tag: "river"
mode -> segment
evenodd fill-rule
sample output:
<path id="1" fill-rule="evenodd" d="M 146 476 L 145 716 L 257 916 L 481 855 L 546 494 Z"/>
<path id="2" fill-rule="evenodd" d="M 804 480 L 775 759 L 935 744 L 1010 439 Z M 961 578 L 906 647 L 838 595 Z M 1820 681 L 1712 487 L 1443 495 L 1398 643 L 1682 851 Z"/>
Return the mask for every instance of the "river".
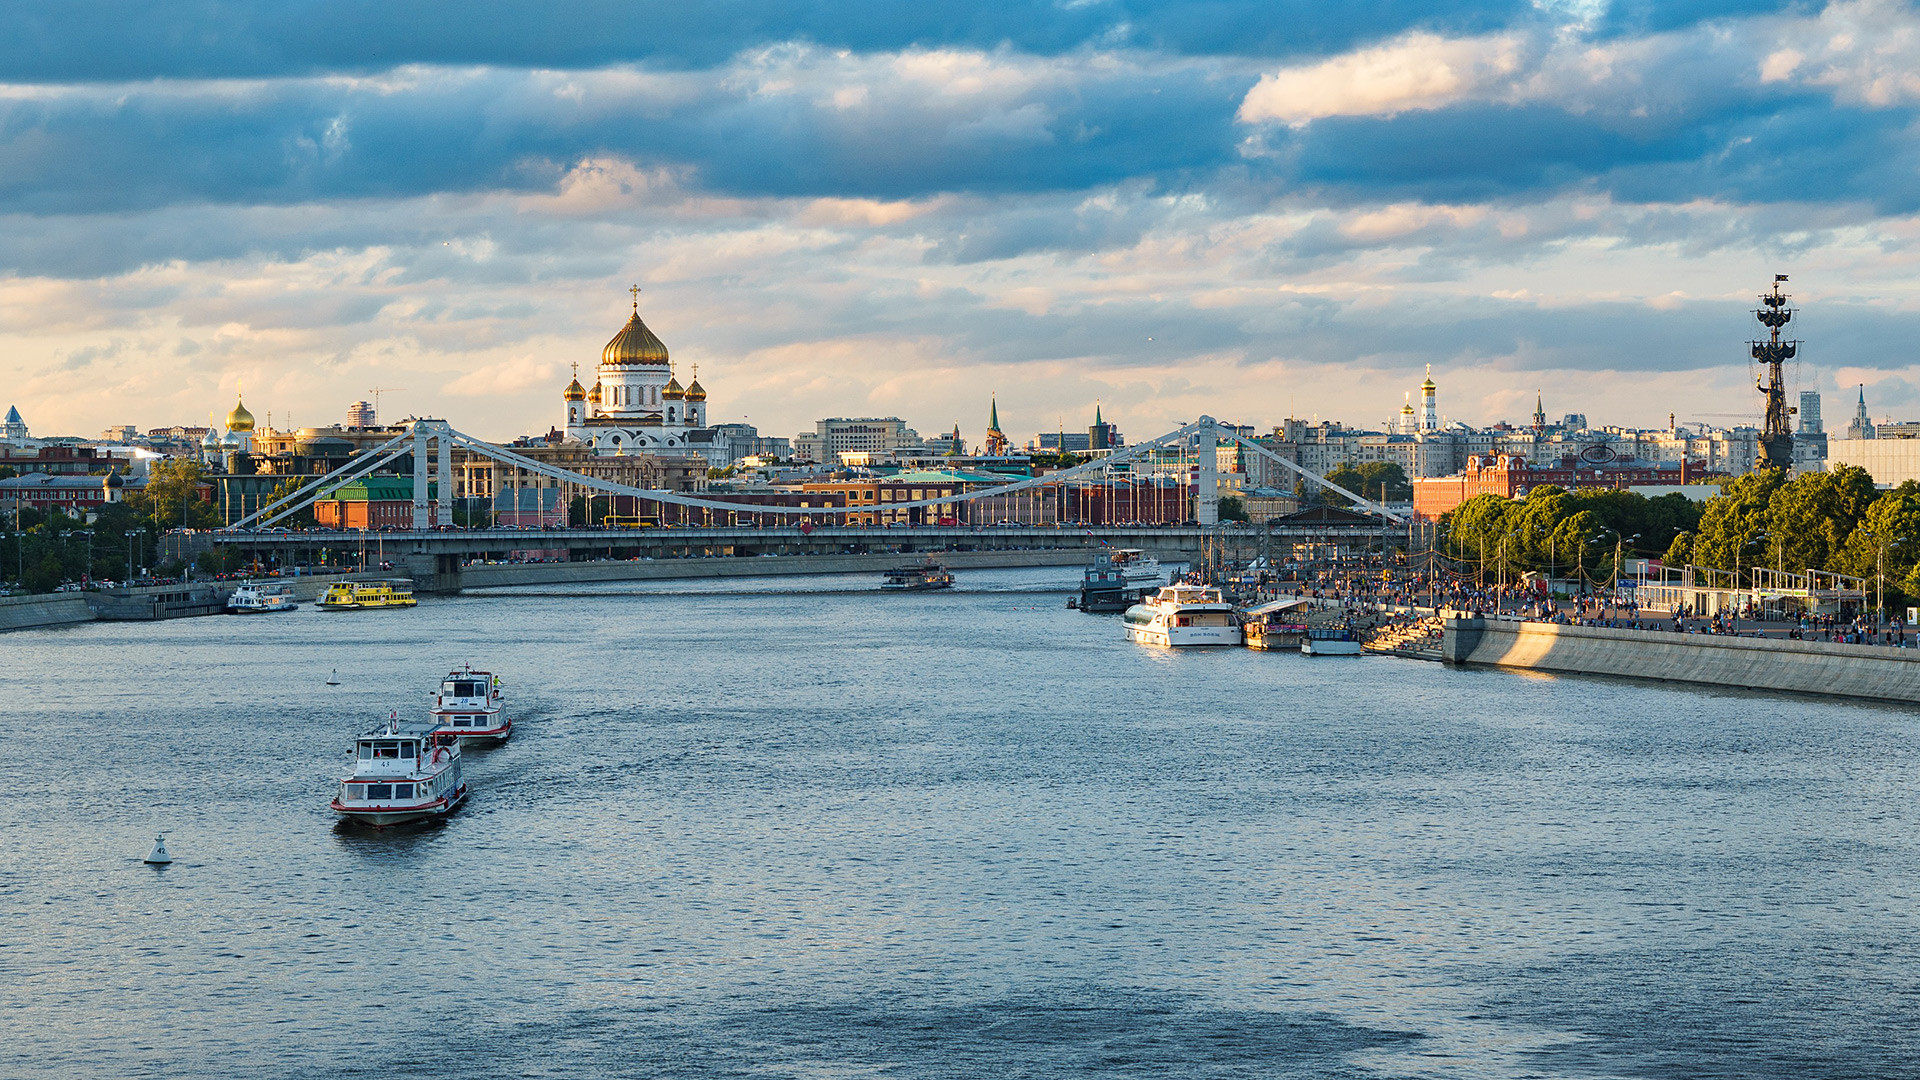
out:
<path id="1" fill-rule="evenodd" d="M 1064 609 L 1070 568 L 965 572 L 954 593 L 882 596 L 867 576 L 556 587 L 424 600 L 417 609 L 87 625 L 0 636 L 6 771 L 0 815 L 0 1075 L 91 1077 L 1920 1077 L 1915 718 L 1912 709 L 1478 670 L 1384 658 L 1314 659 L 1236 650 L 1163 652 L 1124 643 L 1117 620 Z M 519 726 L 511 744 L 467 758 L 472 798 L 445 823 L 377 832 L 337 824 L 326 807 L 356 734 L 396 709 L 413 716 L 449 666 L 466 662 L 501 673 Z M 139 861 L 160 831 L 178 861 L 158 871 Z"/>

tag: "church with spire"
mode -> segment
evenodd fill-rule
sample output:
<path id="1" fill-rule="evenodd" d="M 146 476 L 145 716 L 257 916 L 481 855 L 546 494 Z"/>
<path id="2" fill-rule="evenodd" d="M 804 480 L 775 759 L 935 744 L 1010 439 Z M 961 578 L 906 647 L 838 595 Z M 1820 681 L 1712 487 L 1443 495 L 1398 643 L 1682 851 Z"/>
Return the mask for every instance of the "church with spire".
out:
<path id="1" fill-rule="evenodd" d="M 1010 451 L 1010 441 L 1001 429 L 997 409 L 997 395 L 995 395 L 990 406 L 990 418 L 983 444 L 983 452 L 985 456 L 994 457 L 1006 456 Z"/>
<path id="2" fill-rule="evenodd" d="M 731 463 L 732 448 L 708 423 L 707 392 L 700 382 L 696 365 L 686 386 L 679 381 L 667 348 L 639 316 L 637 285 L 629 320 L 604 347 L 591 389 L 582 386 L 576 364 L 573 378 L 563 392 L 566 439 L 590 445 L 596 454 L 610 456 L 643 453 L 702 457 L 721 467 Z"/>

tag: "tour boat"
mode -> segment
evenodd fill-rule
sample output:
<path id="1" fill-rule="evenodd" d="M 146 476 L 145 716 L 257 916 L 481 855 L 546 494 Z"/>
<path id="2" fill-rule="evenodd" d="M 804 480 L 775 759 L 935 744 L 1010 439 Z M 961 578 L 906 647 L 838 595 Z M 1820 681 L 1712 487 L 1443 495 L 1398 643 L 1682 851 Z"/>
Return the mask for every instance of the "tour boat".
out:
<path id="1" fill-rule="evenodd" d="M 431 713 L 437 736 L 456 736 L 463 743 L 506 740 L 512 731 L 512 721 L 504 716 L 500 680 L 491 673 L 465 667 L 450 672 L 433 698 Z"/>
<path id="2" fill-rule="evenodd" d="M 412 607 L 417 603 L 411 591 L 394 588 L 389 582 L 335 582 L 316 605 L 323 610 L 347 610 Z"/>
<path id="3" fill-rule="evenodd" d="M 1118 570 L 1126 583 L 1131 586 L 1159 586 L 1167 581 L 1167 570 L 1155 557 L 1140 549 L 1113 549 L 1110 555 L 1111 562 Z"/>
<path id="4" fill-rule="evenodd" d="M 330 808 L 344 817 L 378 827 L 435 817 L 450 812 L 468 792 L 462 779 L 459 740 L 437 734 L 433 723 L 400 721 L 397 716 L 356 738 L 356 769 L 343 780 Z"/>
<path id="5" fill-rule="evenodd" d="M 1349 629 L 1341 627 L 1308 630 L 1306 638 L 1300 645 L 1301 654 L 1309 656 L 1357 656 L 1363 653 L 1362 644 Z"/>
<path id="6" fill-rule="evenodd" d="M 954 581 L 954 576 L 935 560 L 929 558 L 925 563 L 892 569 L 885 573 L 881 588 L 888 590 L 909 590 L 914 591 L 952 588 Z"/>
<path id="7" fill-rule="evenodd" d="M 290 586 L 283 584 L 272 584 L 256 582 L 244 582 L 235 588 L 226 602 L 226 607 L 229 612 L 242 614 L 279 612 L 296 610 L 298 606 Z"/>
<path id="8" fill-rule="evenodd" d="M 1128 639 L 1139 643 L 1171 646 L 1242 645 L 1242 632 L 1234 616 L 1232 607 L 1224 598 L 1220 589 L 1206 586 L 1176 584 L 1160 588 L 1155 595 L 1129 608 L 1122 619 Z"/>

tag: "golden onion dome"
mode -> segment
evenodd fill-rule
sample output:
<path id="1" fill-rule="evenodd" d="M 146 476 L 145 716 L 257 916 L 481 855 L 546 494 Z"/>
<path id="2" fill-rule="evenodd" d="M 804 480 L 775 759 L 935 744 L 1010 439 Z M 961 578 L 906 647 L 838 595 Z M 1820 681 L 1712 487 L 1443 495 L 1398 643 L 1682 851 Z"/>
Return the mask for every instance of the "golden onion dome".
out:
<path id="1" fill-rule="evenodd" d="M 706 392 L 696 377 L 686 389 L 686 399 L 690 401 L 704 401 L 707 396 Z"/>
<path id="2" fill-rule="evenodd" d="M 251 432 L 255 425 L 255 418 L 246 408 L 237 395 L 235 408 L 228 414 L 226 426 L 230 432 Z"/>
<path id="3" fill-rule="evenodd" d="M 686 392 L 679 382 L 676 377 L 670 376 L 670 380 L 662 391 L 662 397 L 666 399 L 679 399 L 684 397 Z"/>
<path id="4" fill-rule="evenodd" d="M 609 341 L 603 350 L 602 364 L 665 366 L 669 363 L 668 351 L 662 342 L 640 319 L 636 307 L 626 326 Z"/>
<path id="5" fill-rule="evenodd" d="M 575 377 L 565 389 L 563 396 L 566 401 L 584 401 L 587 396 L 586 391 Z"/>
<path id="6" fill-rule="evenodd" d="M 585 399 L 591 404 L 597 405 L 601 404 L 603 397 L 602 384 L 598 380 L 588 392 Z"/>
<path id="7" fill-rule="evenodd" d="M 1432 390 L 1437 388 L 1431 377 L 1431 365 L 1429 364 L 1426 369 L 1426 377 L 1420 387 L 1424 390 Z"/>

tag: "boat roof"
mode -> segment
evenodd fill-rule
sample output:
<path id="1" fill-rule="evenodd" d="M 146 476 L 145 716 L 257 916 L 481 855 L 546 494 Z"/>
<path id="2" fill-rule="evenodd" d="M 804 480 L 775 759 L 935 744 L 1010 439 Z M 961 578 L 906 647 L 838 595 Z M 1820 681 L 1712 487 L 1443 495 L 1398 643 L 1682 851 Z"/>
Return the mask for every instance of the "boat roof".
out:
<path id="1" fill-rule="evenodd" d="M 1271 601 L 1266 603 L 1245 609 L 1245 613 L 1249 615 L 1264 615 L 1287 611 L 1296 608 L 1310 606 L 1311 601 L 1297 598 Z"/>
<path id="2" fill-rule="evenodd" d="M 398 739 L 425 738 L 436 731 L 439 725 L 429 721 L 411 720 L 386 720 L 376 727 L 358 735 L 357 740 L 377 739 L 381 738 Z"/>

